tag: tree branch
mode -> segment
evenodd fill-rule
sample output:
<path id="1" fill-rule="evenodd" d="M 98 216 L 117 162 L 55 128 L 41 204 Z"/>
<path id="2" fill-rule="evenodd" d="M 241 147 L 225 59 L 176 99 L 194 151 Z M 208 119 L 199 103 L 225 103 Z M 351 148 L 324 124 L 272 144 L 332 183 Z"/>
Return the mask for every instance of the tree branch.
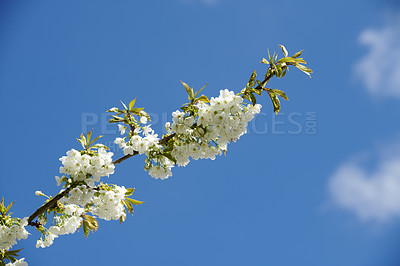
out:
<path id="1" fill-rule="evenodd" d="M 34 219 L 51 208 L 56 206 L 57 202 L 62 198 L 68 194 L 76 185 L 70 185 L 72 186 L 68 187 L 63 191 L 58 194 L 52 199 L 48 202 L 36 210 L 33 214 L 29 216 L 28 221 L 28 225 L 35 226 L 39 225 L 38 224 L 38 223 L 33 222 Z M 129 154 L 117 159 L 112 162 L 115 165 L 120 163 L 130 158 L 139 154 L 136 150 L 133 154 Z M 256 89 L 262 89 L 268 83 L 269 79 L 273 77 L 274 76 L 274 72 L 270 71 L 270 75 L 266 75 L 266 76 L 262 83 L 255 88 Z M 176 136 L 176 132 L 172 134 L 168 135 L 163 138 L 159 140 L 159 144 L 162 145 L 166 144 L 169 140 Z M 132 133 L 133 131 L 135 129 L 131 127 Z"/>
<path id="2" fill-rule="evenodd" d="M 38 224 L 31 221 L 49 209 L 55 207 L 57 204 L 58 200 L 59 200 L 69 193 L 69 191 L 75 187 L 77 185 L 71 185 L 71 186 L 67 188 L 58 194 L 53 198 L 49 201 L 36 210 L 33 214 L 29 216 L 28 221 L 28 225 L 35 226 L 39 225 Z"/>
<path id="3" fill-rule="evenodd" d="M 47 210 L 56 206 L 58 201 L 69 193 L 76 185 L 70 185 L 72 186 L 68 187 L 53 198 L 49 201 L 36 210 L 34 213 L 29 216 L 28 221 L 28 225 L 32 226 L 36 226 L 39 224 L 32 221 L 34 220 L 34 219 L 43 213 L 47 211 Z M 134 156 L 140 154 L 136 151 L 135 150 L 133 154 L 129 154 L 117 159 L 112 162 L 115 165 L 120 163 Z M 163 138 L 159 141 L 159 144 L 163 145 L 165 144 L 177 134 L 174 133 L 169 135 L 168 135 Z"/>

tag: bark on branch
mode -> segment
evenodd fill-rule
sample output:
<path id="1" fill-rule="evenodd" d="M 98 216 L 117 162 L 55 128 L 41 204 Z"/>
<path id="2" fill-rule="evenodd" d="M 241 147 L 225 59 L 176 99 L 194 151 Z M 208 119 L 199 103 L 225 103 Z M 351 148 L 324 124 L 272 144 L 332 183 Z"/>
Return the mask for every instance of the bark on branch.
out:
<path id="1" fill-rule="evenodd" d="M 58 194 L 53 198 L 49 201 L 36 210 L 34 213 L 29 216 L 28 221 L 28 225 L 32 226 L 36 226 L 39 224 L 32 221 L 40 215 L 47 211 L 47 210 L 56 206 L 58 201 L 69 193 L 75 186 L 70 186 Z M 127 159 L 139 154 L 136 150 L 133 154 L 129 154 L 122 157 L 111 162 L 115 165 L 120 163 L 126 160 Z M 165 144 L 172 138 L 177 134 L 174 133 L 167 136 L 166 136 L 159 141 L 159 144 L 163 145 Z"/>

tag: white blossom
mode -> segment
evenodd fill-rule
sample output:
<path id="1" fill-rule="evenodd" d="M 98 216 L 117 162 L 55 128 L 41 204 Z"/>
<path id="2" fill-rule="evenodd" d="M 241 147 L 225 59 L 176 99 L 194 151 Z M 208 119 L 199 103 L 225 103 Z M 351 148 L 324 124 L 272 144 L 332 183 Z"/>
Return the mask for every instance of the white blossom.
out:
<path id="1" fill-rule="evenodd" d="M 122 216 L 126 216 L 124 205 L 121 201 L 125 198 L 126 188 L 122 186 L 122 187 L 114 185 L 113 190 L 102 190 L 98 191 L 97 195 L 93 198 L 93 205 L 90 210 L 92 214 L 96 215 L 100 218 L 108 221 L 112 219 L 117 221 Z"/>
<path id="2" fill-rule="evenodd" d="M 118 124 L 118 128 L 122 136 L 123 135 L 124 135 L 126 131 L 127 127 L 124 126 L 120 124 Z"/>
<path id="3" fill-rule="evenodd" d="M 99 182 L 101 177 L 110 175 L 114 173 L 115 166 L 112 162 L 113 152 L 107 152 L 104 148 L 99 148 L 97 154 L 93 155 L 84 154 L 74 149 L 69 150 L 66 156 L 61 157 L 60 160 L 63 165 L 60 169 L 60 173 L 64 174 L 68 174 L 75 181 L 85 181 L 93 186 L 95 182 Z M 60 181 L 56 178 L 57 182 Z M 94 179 L 90 179 L 91 176 Z"/>
<path id="4" fill-rule="evenodd" d="M 145 124 L 146 124 L 148 120 L 147 117 L 143 116 L 140 118 L 140 123 Z"/>
<path id="5" fill-rule="evenodd" d="M 0 225 L 0 249 L 9 250 L 13 245 L 17 244 L 17 240 L 25 239 L 27 238 L 29 234 L 26 230 L 25 228 L 27 224 L 28 217 L 24 217 L 19 223 L 16 223 L 10 226 L 2 225 Z"/>
<path id="6" fill-rule="evenodd" d="M 169 151 L 178 166 L 185 166 L 190 162 L 190 158 L 195 160 L 202 159 L 209 159 L 213 160 L 227 150 L 227 145 L 231 142 L 236 142 L 243 134 L 247 133 L 247 125 L 261 109 L 261 105 L 243 104 L 243 98 L 237 95 L 232 91 L 226 90 L 221 90 L 218 97 L 212 97 L 209 104 L 202 102 L 196 104 L 197 111 L 196 115 L 177 110 L 172 113 L 172 125 L 169 121 L 164 125 L 168 134 L 177 134 L 173 143 L 173 149 Z M 136 152 L 147 156 L 145 169 L 149 170 L 149 175 L 157 179 L 165 179 L 173 175 L 171 170 L 175 163 L 166 158 L 163 153 L 163 146 L 159 144 L 160 140 L 151 128 L 152 126 L 148 125 L 143 127 L 137 127 L 134 132 L 134 135 L 128 140 L 120 138 L 115 138 L 115 143 L 119 145 L 123 150 L 125 155 L 132 155 Z M 142 123 L 147 121 L 143 115 L 140 121 Z"/>
<path id="7" fill-rule="evenodd" d="M 21 259 L 15 261 L 14 263 L 10 262 L 5 265 L 7 266 L 27 266 L 28 264 L 29 263 L 25 262 L 25 258 L 21 258 Z"/>

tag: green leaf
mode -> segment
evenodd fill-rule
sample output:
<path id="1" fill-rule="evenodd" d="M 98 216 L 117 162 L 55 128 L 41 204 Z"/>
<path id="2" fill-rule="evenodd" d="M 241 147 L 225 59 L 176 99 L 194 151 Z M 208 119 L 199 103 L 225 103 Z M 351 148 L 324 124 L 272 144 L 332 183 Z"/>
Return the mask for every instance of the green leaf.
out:
<path id="1" fill-rule="evenodd" d="M 128 198 L 125 199 L 131 203 L 131 204 L 136 205 L 142 204 L 145 202 L 143 201 L 139 201 L 134 199 Z"/>
<path id="2" fill-rule="evenodd" d="M 81 139 L 84 144 L 85 147 L 87 144 L 87 142 L 85 137 L 82 133 L 81 135 Z"/>
<path id="3" fill-rule="evenodd" d="M 18 254 L 22 249 L 23 248 L 16 250 L 5 251 L 7 252 L 7 253 L 13 256 L 18 256 L 17 252 Z"/>
<path id="4" fill-rule="evenodd" d="M 296 67 L 300 70 L 306 74 L 311 78 L 310 72 L 311 74 L 312 72 L 312 70 L 308 68 L 303 65 L 298 64 L 294 66 Z"/>
<path id="5" fill-rule="evenodd" d="M 292 58 L 296 58 L 300 56 L 302 54 L 303 50 L 302 50 L 298 52 L 293 55 Z"/>
<path id="6" fill-rule="evenodd" d="M 197 93 L 196 91 L 195 97 L 197 97 L 200 93 L 208 84 L 209 83 L 205 84 Z"/>
<path id="7" fill-rule="evenodd" d="M 144 108 L 132 108 L 134 109 L 130 110 L 136 114 L 137 112 L 138 116 L 143 109 L 144 111 Z"/>
<path id="8" fill-rule="evenodd" d="M 84 219 L 82 226 L 83 224 L 83 229 L 85 238 L 87 238 L 89 234 L 89 229 L 88 222 L 85 220 Z"/>
<path id="9" fill-rule="evenodd" d="M 272 63 L 272 59 L 268 48 L 267 47 L 268 59 L 269 57 L 268 64 L 270 64 Z"/>
<path id="10" fill-rule="evenodd" d="M 83 219 L 84 219 L 82 223 L 83 228 L 85 237 L 86 239 L 89 234 L 89 232 L 93 232 L 97 230 L 98 228 L 98 224 L 97 220 L 93 217 L 89 215 L 85 214 L 84 216 L 83 214 Z"/>
<path id="11" fill-rule="evenodd" d="M 277 63 L 292 63 L 296 62 L 296 59 L 294 59 L 291 57 L 283 57 L 285 58 L 281 58 Z"/>
<path id="12" fill-rule="evenodd" d="M 0 212 L 3 214 L 5 212 L 6 208 L 4 204 L 4 197 L 2 197 L 2 201 L 0 203 Z"/>
<path id="13" fill-rule="evenodd" d="M 251 102 L 251 99 L 249 95 L 251 93 L 245 93 L 242 97 L 250 102 Z"/>
<path id="14" fill-rule="evenodd" d="M 85 217 L 89 223 L 91 229 L 96 230 L 98 229 L 98 223 L 96 219 L 94 217 L 89 215 L 85 215 Z"/>
<path id="15" fill-rule="evenodd" d="M 207 96 L 203 95 L 202 95 L 198 98 L 197 99 L 197 100 L 202 102 L 209 103 L 210 103 L 210 102 Z"/>
<path id="16" fill-rule="evenodd" d="M 253 86 L 254 82 L 256 78 L 256 71 L 255 69 L 251 76 L 248 83 L 249 86 Z"/>
<path id="17" fill-rule="evenodd" d="M 113 115 L 110 117 L 112 117 L 117 121 L 123 121 L 124 119 L 123 118 L 118 116 Z"/>
<path id="18" fill-rule="evenodd" d="M 281 106 L 280 107 L 280 102 L 277 96 L 274 92 L 270 91 L 268 91 L 268 93 L 270 97 L 273 104 L 274 110 L 274 111 L 277 115 L 280 110 Z"/>
<path id="19" fill-rule="evenodd" d="M 100 135 L 97 137 L 89 143 L 89 145 L 93 143 L 98 140 L 98 139 L 103 137 L 103 135 Z"/>
<path id="20" fill-rule="evenodd" d="M 256 105 L 256 97 L 253 95 L 255 94 L 249 93 L 250 99 L 251 97 L 251 101 L 254 107 L 255 103 Z"/>
<path id="21" fill-rule="evenodd" d="M 269 64 L 269 61 L 266 59 L 264 57 L 260 63 Z"/>
<path id="22" fill-rule="evenodd" d="M 125 189 L 127 190 L 125 194 L 127 196 L 131 196 L 133 193 L 135 189 L 136 188 L 129 188 Z"/>
<path id="23" fill-rule="evenodd" d="M 278 89 L 272 89 L 272 91 L 286 100 L 288 100 L 288 98 L 284 92 Z"/>
<path id="24" fill-rule="evenodd" d="M 275 63 L 277 57 L 276 50 L 275 50 L 273 55 L 270 60 L 270 63 L 271 65 Z"/>
<path id="25" fill-rule="evenodd" d="M 5 210 L 4 214 L 6 215 L 15 202 L 16 201 L 12 202 L 7 206 L 7 208 Z"/>
<path id="26" fill-rule="evenodd" d="M 83 149 L 86 149 L 85 144 L 82 140 L 77 138 L 77 141 L 82 145 Z"/>
<path id="27" fill-rule="evenodd" d="M 282 51 L 285 57 L 289 56 L 288 55 L 288 53 L 286 49 L 283 45 L 279 44 L 278 44 Z"/>
<path id="28" fill-rule="evenodd" d="M 126 219 L 126 211 L 124 210 L 125 215 L 121 215 L 119 221 L 120 219 L 120 223 L 121 225 L 123 221 L 124 222 Z"/>
<path id="29" fill-rule="evenodd" d="M 294 59 L 295 61 L 295 63 L 299 64 L 297 63 L 306 64 L 306 61 L 302 58 L 298 58 Z"/>
<path id="30" fill-rule="evenodd" d="M 135 103 L 136 99 L 136 98 L 132 100 L 129 104 L 129 110 L 133 110 L 132 109 Z"/>
<path id="31" fill-rule="evenodd" d="M 87 134 L 87 143 L 90 143 L 91 133 L 92 135 L 92 130 L 90 130 Z"/>
<path id="32" fill-rule="evenodd" d="M 106 150 L 110 150 L 109 149 L 106 145 L 98 143 L 99 144 L 93 144 L 95 145 L 91 146 L 91 148 L 96 149 L 101 149 L 101 148 Z"/>
<path id="33" fill-rule="evenodd" d="M 274 65 L 276 71 L 276 75 L 279 79 L 281 76 L 282 72 L 282 68 L 278 65 Z"/>
<path id="34" fill-rule="evenodd" d="M 257 94 L 261 96 L 262 94 L 262 89 L 253 89 L 252 91 Z"/>
<path id="35" fill-rule="evenodd" d="M 193 98 L 194 100 L 194 94 L 193 89 L 188 86 L 189 85 L 184 82 L 182 80 L 181 82 L 185 88 L 188 94 L 190 102 Z"/>
<path id="36" fill-rule="evenodd" d="M 18 260 L 14 257 L 8 254 L 6 254 L 5 257 L 7 259 L 13 263 Z"/>
<path id="37" fill-rule="evenodd" d="M 125 206 L 129 213 L 133 214 L 133 209 L 132 205 L 129 201 L 125 200 L 122 200 L 123 205 Z"/>
<path id="38" fill-rule="evenodd" d="M 120 100 L 120 101 L 126 110 L 128 110 L 127 106 L 121 101 L 123 100 Z"/>
<path id="39" fill-rule="evenodd" d="M 287 68 L 285 68 L 282 73 L 281 76 L 282 79 L 286 74 L 287 70 Z"/>

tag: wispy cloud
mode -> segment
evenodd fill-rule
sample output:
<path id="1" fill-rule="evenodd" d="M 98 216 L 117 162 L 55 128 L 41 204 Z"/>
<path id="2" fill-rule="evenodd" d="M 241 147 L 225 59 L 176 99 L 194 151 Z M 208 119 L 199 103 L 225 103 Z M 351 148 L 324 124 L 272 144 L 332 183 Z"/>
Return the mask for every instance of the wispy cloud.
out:
<path id="1" fill-rule="evenodd" d="M 334 204 L 339 207 L 354 213 L 362 220 L 370 220 L 380 222 L 387 222 L 395 218 L 400 218 L 400 148 L 396 155 L 393 153 L 378 156 L 375 170 L 367 170 L 371 167 L 362 166 L 361 162 L 356 160 L 351 160 L 341 165 L 331 177 L 329 185 L 329 190 Z M 398 147 L 399 145 L 392 145 Z"/>
<path id="2" fill-rule="evenodd" d="M 374 29 L 370 28 L 363 30 L 359 36 L 359 40 L 360 44 L 367 46 L 369 50 L 366 55 L 357 62 L 354 69 L 356 77 L 364 84 L 369 93 L 375 97 L 393 97 L 400 98 L 400 11 L 398 13 L 386 16 L 384 26 L 378 29 Z"/>

